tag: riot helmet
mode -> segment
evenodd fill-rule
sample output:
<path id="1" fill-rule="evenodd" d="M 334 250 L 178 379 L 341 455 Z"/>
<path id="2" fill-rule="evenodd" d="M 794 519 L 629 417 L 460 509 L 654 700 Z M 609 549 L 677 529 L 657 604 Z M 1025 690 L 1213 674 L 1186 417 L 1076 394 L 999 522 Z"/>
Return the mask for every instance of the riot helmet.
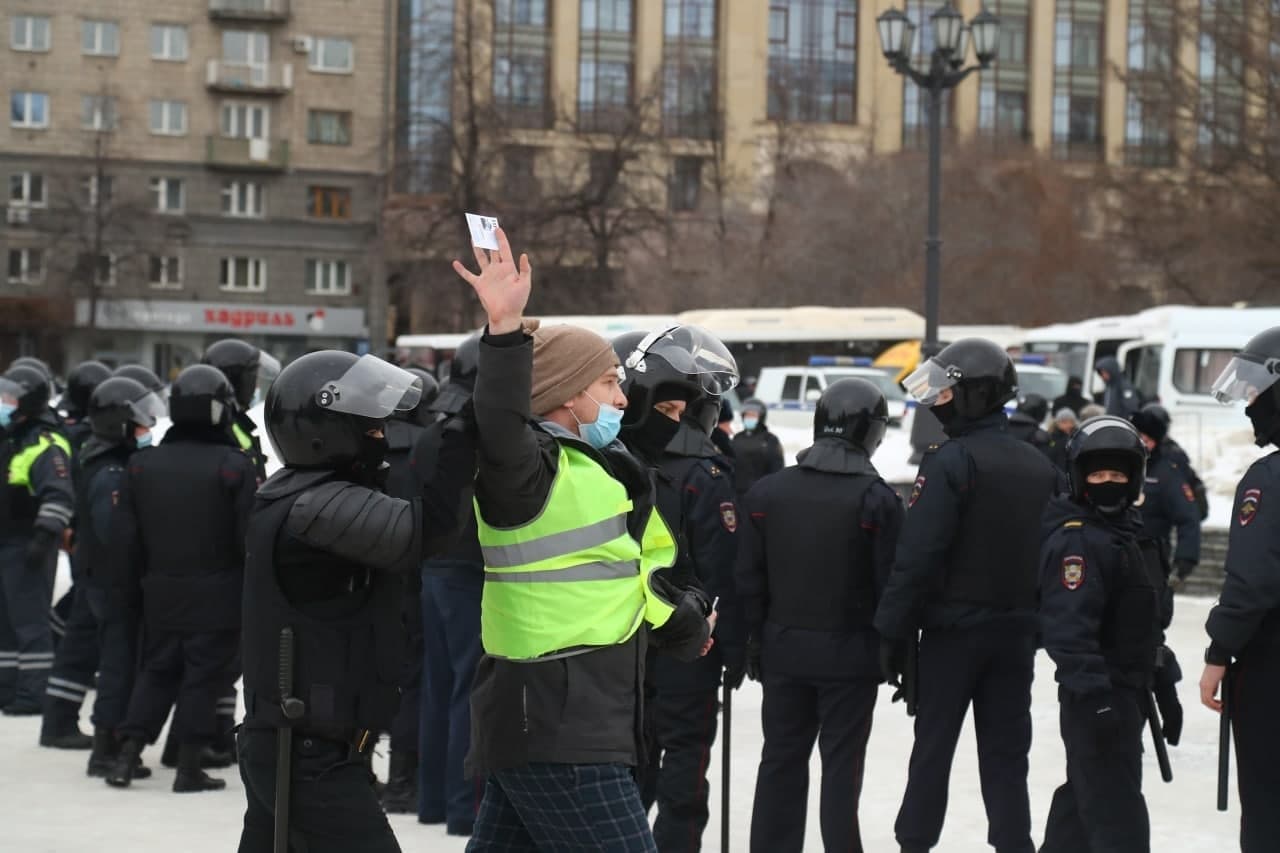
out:
<path id="1" fill-rule="evenodd" d="M 888 407 L 883 392 L 872 382 L 862 378 L 853 377 L 838 380 L 827 387 L 816 404 L 814 423 L 814 441 L 829 438 L 839 439 L 872 455 L 884 439 L 888 424 Z"/>
<path id="2" fill-rule="evenodd" d="M 1171 419 L 1166 409 L 1157 403 L 1150 403 L 1130 416 L 1130 421 L 1139 432 L 1149 438 L 1156 444 L 1160 444 L 1168 435 Z"/>
<path id="3" fill-rule="evenodd" d="M 1043 423 L 1048 414 L 1048 401 L 1039 394 L 1031 393 L 1019 398 L 1016 411 L 1030 418 L 1038 425 Z"/>
<path id="4" fill-rule="evenodd" d="M 1123 418 L 1105 415 L 1085 421 L 1069 442 L 1067 450 L 1067 473 L 1071 496 L 1078 503 L 1089 505 L 1106 515 L 1118 515 L 1137 503 L 1143 491 L 1148 451 L 1136 428 Z M 1113 483 L 1089 484 L 1088 475 L 1103 470 L 1121 471 L 1128 477 L 1126 484 Z"/>
<path id="5" fill-rule="evenodd" d="M 265 428 L 276 455 L 286 466 L 298 468 L 346 470 L 366 461 L 370 430 L 384 428 L 386 419 L 396 411 L 411 411 L 421 399 L 421 381 L 414 375 L 372 355 L 357 356 L 344 351 L 326 350 L 304 355 L 287 366 L 268 390 L 265 408 Z"/>
<path id="6" fill-rule="evenodd" d="M 66 406 L 68 412 L 82 416 L 87 412 L 90 396 L 97 385 L 111 377 L 112 373 L 108 366 L 96 360 L 89 360 L 79 364 L 70 371 L 67 377 Z"/>
<path id="7" fill-rule="evenodd" d="M 15 363 L 4 374 L 10 385 L 4 392 L 5 397 L 12 397 L 15 408 L 11 414 L 21 416 L 26 419 L 36 418 L 47 412 L 52 392 L 52 383 L 47 373 L 32 365 Z"/>
<path id="8" fill-rule="evenodd" d="M 736 386 L 739 377 L 736 361 L 719 339 L 699 326 L 671 325 L 646 334 L 635 332 L 625 334 L 614 340 L 613 346 L 626 373 L 622 389 L 628 400 L 622 428 L 641 428 L 653 413 L 654 404 L 670 400 L 682 400 L 691 404 L 708 395 L 719 397 Z"/>
<path id="9" fill-rule="evenodd" d="M 241 339 L 223 339 L 209 346 L 203 356 L 202 363 L 213 366 L 221 371 L 233 386 L 237 403 L 241 411 L 246 411 L 262 399 L 270 385 L 281 373 L 281 365 L 275 358 Z"/>
<path id="10" fill-rule="evenodd" d="M 47 380 L 51 389 L 56 388 L 57 382 L 54 374 L 48 363 L 38 358 L 31 356 L 24 356 L 16 359 L 10 364 L 8 369 L 19 367 L 27 367 L 32 368 L 40 372 Z"/>
<path id="11" fill-rule="evenodd" d="M 230 425 L 233 413 L 238 409 L 235 394 L 230 382 L 220 370 L 209 365 L 197 364 L 185 368 L 174 381 L 170 390 L 169 413 L 174 425 L 224 428 Z"/>
<path id="12" fill-rule="evenodd" d="M 137 427 L 151 428 L 164 413 L 164 405 L 157 394 L 132 378 L 114 375 L 97 384 L 89 399 L 87 412 L 93 435 L 113 444 L 127 443 L 133 444 Z"/>
<path id="13" fill-rule="evenodd" d="M 463 340 L 455 350 L 446 382 L 441 387 L 438 395 L 430 405 L 430 410 L 450 415 L 458 413 L 471 398 L 474 388 L 478 368 L 479 346 L 482 333 L 476 332 Z"/>
<path id="14" fill-rule="evenodd" d="M 1280 375 L 1280 327 L 1274 327 L 1254 336 L 1228 364 L 1211 389 L 1211 393 L 1223 404 L 1246 403 L 1245 412 L 1253 426 L 1256 444 L 1261 447 L 1276 443 L 1280 436 L 1280 388 L 1275 384 Z"/>
<path id="15" fill-rule="evenodd" d="M 393 413 L 394 417 L 400 420 L 418 424 L 425 427 L 430 425 L 438 418 L 438 413 L 432 408 L 432 404 L 440 394 L 440 385 L 434 376 L 425 370 L 417 367 L 408 367 L 403 368 L 421 382 L 422 395 L 416 406 L 410 411 Z"/>
<path id="16" fill-rule="evenodd" d="M 165 385 L 152 370 L 140 364 L 128 364 L 117 368 L 112 373 L 112 377 L 125 377 L 135 380 L 154 393 L 163 400 L 167 395 Z"/>
<path id="17" fill-rule="evenodd" d="M 721 397 L 713 395 L 706 395 L 688 406 L 685 415 L 684 420 L 694 423 L 703 434 L 710 436 L 720 423 L 723 409 L 723 401 Z"/>
<path id="18" fill-rule="evenodd" d="M 1001 410 L 1004 404 L 1015 396 L 1017 388 L 1017 375 L 1011 359 L 999 345 L 981 338 L 965 338 L 952 343 L 921 365 L 902 382 L 902 387 L 922 406 L 929 407 L 945 427 L 954 420 L 974 421 Z M 937 405 L 940 394 L 950 388 L 954 396 L 948 404 Z"/>

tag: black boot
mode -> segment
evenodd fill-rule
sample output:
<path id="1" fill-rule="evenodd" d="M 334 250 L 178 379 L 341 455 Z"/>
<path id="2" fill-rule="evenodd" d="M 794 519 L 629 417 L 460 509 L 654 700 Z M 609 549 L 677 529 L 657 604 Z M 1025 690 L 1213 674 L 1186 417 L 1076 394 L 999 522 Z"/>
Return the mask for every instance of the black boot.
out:
<path id="1" fill-rule="evenodd" d="M 175 769 L 178 765 L 178 741 L 174 727 L 171 725 L 169 729 L 161 755 L 160 762 L 162 766 L 171 769 Z"/>
<path id="2" fill-rule="evenodd" d="M 417 753 L 403 750 L 395 750 L 390 753 L 388 780 L 381 797 L 381 801 L 385 811 L 390 814 L 416 813 L 418 804 Z"/>
<path id="3" fill-rule="evenodd" d="M 92 738 L 92 751 L 88 761 L 87 776 L 103 778 L 110 773 L 119 757 L 121 743 L 110 728 L 97 727 Z M 132 772 L 132 779 L 148 779 L 152 774 L 151 769 L 142 764 L 140 758 Z"/>
<path id="4" fill-rule="evenodd" d="M 221 790 L 227 786 L 225 780 L 212 777 L 205 773 L 201 765 L 202 754 L 206 751 L 201 743 L 183 743 L 178 748 L 178 766 L 172 789 L 175 793 L 182 793 Z"/>
<path id="5" fill-rule="evenodd" d="M 120 788 L 128 788 L 135 777 L 136 768 L 141 764 L 140 756 L 143 745 L 140 741 L 125 739 L 119 748 L 118 754 L 111 768 L 106 775 L 105 779 L 109 786 Z"/>
<path id="6" fill-rule="evenodd" d="M 205 746 L 201 752 L 201 767 L 205 769 L 220 769 L 228 767 L 235 763 L 234 751 L 227 753 L 212 746 Z M 174 769 L 178 767 L 179 755 L 178 737 L 171 726 L 160 760 L 162 765 L 168 768 Z"/>
<path id="7" fill-rule="evenodd" d="M 93 738 L 83 733 L 78 726 L 79 707 L 70 702 L 47 696 L 39 741 L 41 746 L 69 750 L 87 750 L 93 747 Z"/>

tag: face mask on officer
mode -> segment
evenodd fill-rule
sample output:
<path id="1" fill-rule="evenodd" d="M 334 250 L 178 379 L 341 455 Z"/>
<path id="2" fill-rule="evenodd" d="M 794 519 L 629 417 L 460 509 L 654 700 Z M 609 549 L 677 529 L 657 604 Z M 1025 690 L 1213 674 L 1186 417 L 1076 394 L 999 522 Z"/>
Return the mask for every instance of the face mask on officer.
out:
<path id="1" fill-rule="evenodd" d="M 17 410 L 17 405 L 7 400 L 0 401 L 0 429 L 9 427 Z"/>
<path id="2" fill-rule="evenodd" d="M 1129 505 L 1129 476 L 1121 471 L 1106 468 L 1089 472 L 1086 476 L 1086 482 L 1083 492 L 1085 499 L 1100 512 L 1106 515 L 1116 515 L 1125 511 Z"/>
<path id="3" fill-rule="evenodd" d="M 645 450 L 654 455 L 661 453 L 675 437 L 679 430 L 681 419 L 687 409 L 687 402 L 682 399 L 660 401 L 653 406 L 654 410 L 636 432 L 635 439 Z"/>
<path id="4" fill-rule="evenodd" d="M 755 413 L 743 413 L 742 420 L 743 426 L 746 431 L 754 431 L 759 425 L 759 416 Z"/>
<path id="5" fill-rule="evenodd" d="M 954 392 L 950 387 L 939 392 L 938 399 L 929 410 L 938 420 L 945 429 L 955 420 L 956 415 L 954 401 Z"/>
<path id="6" fill-rule="evenodd" d="M 153 435 L 150 429 L 138 425 L 135 429 L 135 448 L 142 449 L 153 446 Z"/>
<path id="7" fill-rule="evenodd" d="M 383 428 L 377 427 L 368 430 L 361 435 L 357 451 L 357 456 L 351 467 L 351 473 L 358 484 L 371 488 L 380 488 L 384 486 L 390 466 L 385 462 L 390 447 Z"/>

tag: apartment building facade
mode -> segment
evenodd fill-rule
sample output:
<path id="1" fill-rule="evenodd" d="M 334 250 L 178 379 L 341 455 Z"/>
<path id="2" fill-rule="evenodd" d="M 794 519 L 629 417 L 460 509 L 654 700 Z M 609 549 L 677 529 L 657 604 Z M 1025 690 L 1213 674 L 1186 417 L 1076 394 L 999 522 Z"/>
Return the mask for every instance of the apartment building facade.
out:
<path id="1" fill-rule="evenodd" d="M 88 357 L 148 364 L 165 376 L 192 362 L 211 340 L 241 336 L 286 359 L 318 347 L 362 348 L 385 327 L 385 290 L 377 228 L 388 156 L 389 52 L 394 24 L 392 0 L 170 0 L 163 4 L 137 0 L 16 0 L 6 5 L 0 70 L 10 115 L 0 126 L 0 178 L 6 191 L 0 250 L 7 266 L 0 280 L 0 357 L 37 353 L 60 366 Z"/>

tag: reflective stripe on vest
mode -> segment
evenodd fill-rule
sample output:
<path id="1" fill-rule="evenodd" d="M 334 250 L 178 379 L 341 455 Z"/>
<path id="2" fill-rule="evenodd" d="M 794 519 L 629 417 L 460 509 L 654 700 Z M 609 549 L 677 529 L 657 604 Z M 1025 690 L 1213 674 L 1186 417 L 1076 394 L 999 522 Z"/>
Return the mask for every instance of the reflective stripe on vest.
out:
<path id="1" fill-rule="evenodd" d="M 8 485 L 15 487 L 24 487 L 34 494 L 34 490 L 30 482 L 30 471 L 34 464 L 48 449 L 52 445 L 56 445 L 69 457 L 71 453 L 70 445 L 64 437 L 55 433 L 40 434 L 36 442 L 20 451 L 11 458 L 8 469 Z"/>
<path id="2" fill-rule="evenodd" d="M 488 526 L 477 506 L 478 534 L 487 565 L 482 603 L 482 643 L 489 655 L 518 661 L 579 653 L 628 641 L 645 621 L 659 627 L 670 617 L 674 607 L 653 593 L 649 583 L 651 572 L 675 562 L 675 539 L 657 511 L 651 512 L 641 544 L 628 533 L 627 518 L 633 507 L 624 486 L 605 471 L 591 456 L 571 445 L 560 444 L 557 473 L 544 507 L 532 521 L 513 529 Z"/>
<path id="3" fill-rule="evenodd" d="M 242 429 L 239 425 L 232 423 L 232 430 L 234 437 L 242 451 L 252 454 L 253 447 L 252 440 L 249 434 Z"/>

